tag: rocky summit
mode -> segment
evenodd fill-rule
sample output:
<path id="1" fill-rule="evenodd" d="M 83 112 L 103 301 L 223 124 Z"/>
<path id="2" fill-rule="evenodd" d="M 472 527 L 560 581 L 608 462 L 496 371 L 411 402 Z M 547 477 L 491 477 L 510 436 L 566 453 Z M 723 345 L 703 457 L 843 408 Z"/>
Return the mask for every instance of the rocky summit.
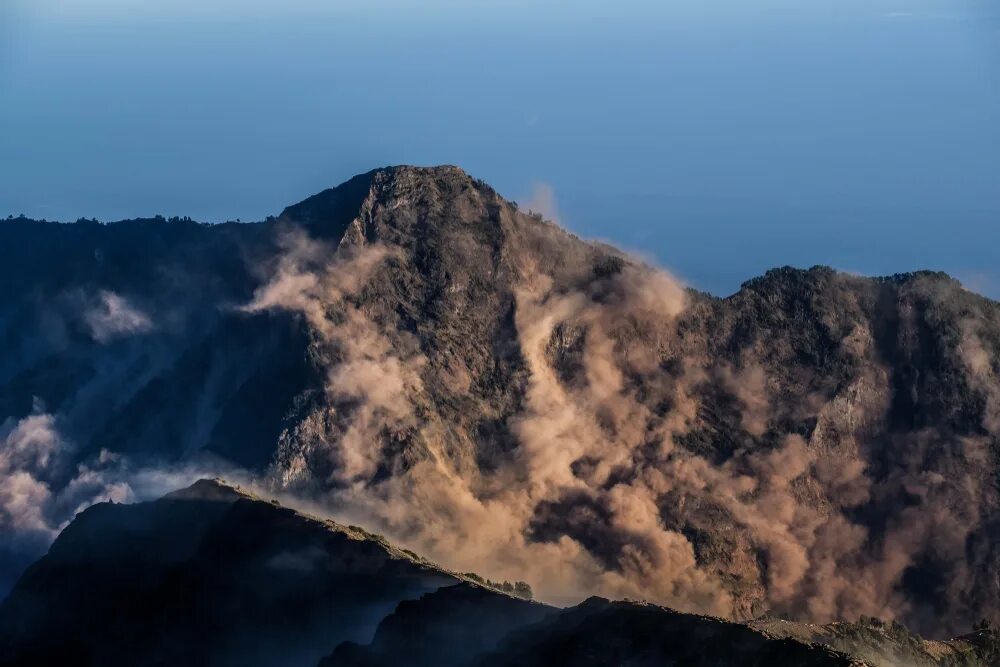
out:
<path id="1" fill-rule="evenodd" d="M 675 277 L 605 245 L 585 241 L 505 199 L 456 167 L 377 169 L 294 205 L 264 222 L 205 225 L 185 219 L 60 223 L 15 219 L 0 222 L 0 443 L 0 569 L 8 586 L 81 509 L 97 501 L 143 499 L 207 473 L 252 480 L 257 487 L 309 501 L 427 554 L 449 570 L 529 583 L 540 601 L 571 606 L 593 595 L 649 601 L 649 607 L 584 608 L 599 614 L 658 616 L 664 607 L 734 621 L 779 617 L 820 625 L 874 618 L 940 639 L 1000 621 L 1000 442 L 1000 306 L 936 272 L 867 278 L 823 268 L 776 268 L 723 298 L 691 290 Z M 236 586 L 193 557 L 191 549 L 253 549 L 248 536 L 271 543 L 245 566 L 261 569 L 285 538 L 246 517 L 222 536 L 185 541 L 183 566 L 156 564 L 165 579 Z M 6 606 L 25 603 L 33 581 L 94 530 L 135 537 L 119 523 L 134 510 L 103 504 L 82 513 L 57 540 L 48 556 L 26 573 Z M 369 649 L 363 632 L 300 641 L 310 661 L 338 648 L 359 661 L 377 661 L 381 637 L 407 630 L 385 620 Z M 266 605 L 234 604 L 231 643 L 254 637 L 263 656 L 271 639 L 251 616 L 274 608 L 296 584 L 279 577 Z M 176 585 L 160 588 L 144 614 L 196 609 Z M 373 629 L 397 602 L 441 586 L 415 585 L 379 600 L 365 626 Z M 107 545 L 111 559 L 148 559 L 148 542 Z M 328 623 L 328 612 L 308 603 L 295 627 Z M 239 500 L 225 512 L 262 512 L 258 503 Z M 739 626 L 750 646 L 771 632 Z M 540 647 L 544 637 L 525 633 L 516 645 Z M 550 629 L 589 626 L 562 615 Z M 121 571 L 121 592 L 138 583 Z M 609 635 L 603 652 L 623 646 Z"/>

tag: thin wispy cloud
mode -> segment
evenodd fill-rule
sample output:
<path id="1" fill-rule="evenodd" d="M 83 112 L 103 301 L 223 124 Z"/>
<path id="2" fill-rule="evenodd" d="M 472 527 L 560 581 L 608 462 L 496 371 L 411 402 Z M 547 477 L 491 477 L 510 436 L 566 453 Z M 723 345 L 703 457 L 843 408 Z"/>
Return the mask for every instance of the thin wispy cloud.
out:
<path id="1" fill-rule="evenodd" d="M 544 182 L 534 182 L 532 186 L 531 196 L 524 202 L 519 204 L 519 208 L 528 212 L 539 214 L 545 219 L 560 224 L 561 218 L 558 208 L 555 193 L 552 186 Z"/>

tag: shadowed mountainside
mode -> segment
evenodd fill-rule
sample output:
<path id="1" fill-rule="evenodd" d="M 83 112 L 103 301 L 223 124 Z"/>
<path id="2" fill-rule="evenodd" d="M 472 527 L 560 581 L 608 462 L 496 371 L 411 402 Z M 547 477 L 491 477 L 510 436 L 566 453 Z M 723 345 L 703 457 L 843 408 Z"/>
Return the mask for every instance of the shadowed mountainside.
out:
<path id="1" fill-rule="evenodd" d="M 214 481 L 205 480 L 156 501 L 132 505 L 101 503 L 83 511 L 57 539 L 47 555 L 27 570 L 0 609 L 0 665 L 101 665 L 207 664 L 216 665 L 313 665 L 341 640 L 369 638 L 377 623 L 401 600 L 457 582 L 458 578 L 401 551 L 361 529 L 311 518 Z"/>

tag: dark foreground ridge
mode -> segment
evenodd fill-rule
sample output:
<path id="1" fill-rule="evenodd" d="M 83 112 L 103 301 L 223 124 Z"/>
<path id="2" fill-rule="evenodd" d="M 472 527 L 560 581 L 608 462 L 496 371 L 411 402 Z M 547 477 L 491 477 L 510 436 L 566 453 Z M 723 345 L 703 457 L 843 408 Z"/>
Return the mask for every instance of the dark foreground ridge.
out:
<path id="1" fill-rule="evenodd" d="M 48 665 L 148 665 L 365 666 L 636 665 L 807 665 L 824 666 L 873 665 L 989 665 L 996 656 L 997 636 L 987 631 L 955 642 L 923 642 L 899 627 L 841 624 L 827 628 L 773 622 L 746 626 L 708 617 L 682 614 L 652 605 L 593 598 L 566 611 L 517 598 L 478 584 L 472 577 L 450 573 L 361 529 L 304 515 L 215 480 L 204 480 L 156 501 L 130 505 L 102 503 L 82 512 L 62 533 L 46 556 L 28 569 L 0 610 L 0 663 L 6 667 Z"/>
<path id="2" fill-rule="evenodd" d="M 401 600 L 459 582 L 456 577 L 404 553 L 365 531 L 311 518 L 216 481 L 206 480 L 156 501 L 132 505 L 102 503 L 85 510 L 64 530 L 45 557 L 28 569 L 0 610 L 0 663 L 14 665 L 155 665 L 209 664 L 224 665 L 313 665 L 340 641 L 368 638 L 377 623 Z"/>

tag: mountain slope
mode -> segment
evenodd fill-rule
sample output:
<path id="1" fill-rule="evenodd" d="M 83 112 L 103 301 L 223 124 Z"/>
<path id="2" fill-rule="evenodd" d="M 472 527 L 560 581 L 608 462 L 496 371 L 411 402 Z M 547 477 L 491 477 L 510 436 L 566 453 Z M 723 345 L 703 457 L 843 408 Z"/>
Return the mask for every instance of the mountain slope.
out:
<path id="1" fill-rule="evenodd" d="M 511 205 L 485 184 L 452 167 L 378 169 L 292 206 L 268 223 L 214 227 L 167 220 L 66 226 L 12 220 L 1 224 L 0 278 L 5 278 L 0 323 L 9 351 L 0 358 L 3 439 L 17 455 L 0 462 L 7 478 L 28 479 L 27 491 L 1 503 L 0 530 L 49 538 L 77 507 L 125 486 L 141 496 L 135 473 L 140 466 L 213 468 L 220 457 L 270 486 L 339 508 L 461 570 L 482 569 L 499 578 L 528 579 L 546 601 L 576 601 L 591 595 L 644 598 L 682 609 L 748 619 L 766 611 L 822 623 L 865 615 L 896 619 L 933 636 L 967 632 L 981 617 L 999 619 L 1000 311 L 996 303 L 967 292 L 945 275 L 924 272 L 871 280 L 822 268 L 773 270 L 724 300 L 685 289 L 675 279 L 605 246 L 586 242 Z M 24 497 L 44 506 L 42 516 L 26 515 Z"/>

